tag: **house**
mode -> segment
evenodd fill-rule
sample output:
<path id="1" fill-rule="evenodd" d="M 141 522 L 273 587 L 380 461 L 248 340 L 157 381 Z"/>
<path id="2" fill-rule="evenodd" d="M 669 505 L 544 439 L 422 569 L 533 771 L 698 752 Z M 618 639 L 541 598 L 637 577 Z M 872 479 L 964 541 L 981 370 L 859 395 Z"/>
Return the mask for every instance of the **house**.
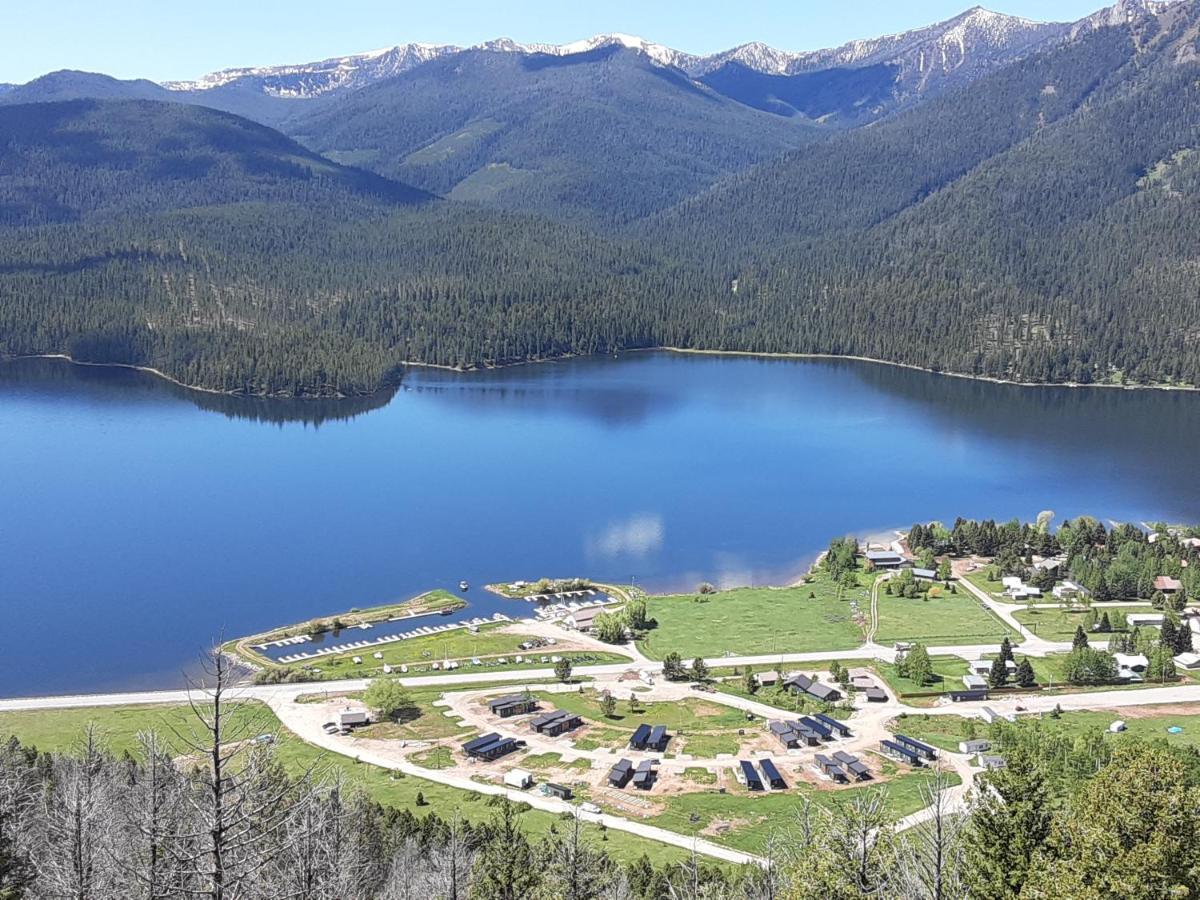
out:
<path id="1" fill-rule="evenodd" d="M 867 561 L 877 568 L 890 569 L 898 568 L 905 565 L 907 562 L 902 554 L 893 550 L 869 550 L 864 554 Z"/>
<path id="2" fill-rule="evenodd" d="M 970 674 L 962 677 L 963 684 L 969 691 L 984 690 L 988 689 L 988 681 L 983 677 L 976 674 Z"/>
<path id="3" fill-rule="evenodd" d="M 1126 621 L 1129 628 L 1142 627 L 1161 627 L 1164 620 L 1164 613 L 1128 613 L 1126 616 Z"/>
<path id="4" fill-rule="evenodd" d="M 1066 580 L 1052 588 L 1052 593 L 1056 598 L 1065 600 L 1078 599 L 1083 599 L 1089 596 L 1090 592 L 1085 588 L 1072 580 Z"/>
<path id="5" fill-rule="evenodd" d="M 803 693 L 823 702 L 833 703 L 841 700 L 842 694 L 838 689 L 823 684 L 803 674 L 796 674 L 791 676 L 783 682 L 783 686 L 795 693 Z"/>
<path id="6" fill-rule="evenodd" d="M 864 694 L 868 702 L 877 702 L 879 703 L 886 702 L 888 698 L 886 692 L 881 688 L 877 686 L 872 686 L 865 689 Z"/>
<path id="7" fill-rule="evenodd" d="M 634 770 L 632 762 L 627 759 L 621 759 L 611 768 L 608 777 L 609 784 L 617 788 L 624 788 L 633 776 Z"/>
<path id="8" fill-rule="evenodd" d="M 775 686 L 779 681 L 780 677 L 778 672 L 774 671 L 768 671 L 761 673 L 756 673 L 755 677 L 757 682 L 760 686 L 767 687 Z"/>
<path id="9" fill-rule="evenodd" d="M 993 660 L 982 659 L 972 660 L 969 664 L 971 669 L 974 674 L 981 676 L 985 678 L 990 674 L 993 663 Z M 1006 660 L 1006 667 L 1011 674 L 1016 670 L 1016 663 L 1011 660 Z"/>
<path id="10" fill-rule="evenodd" d="M 1183 589 L 1182 583 L 1177 579 L 1163 575 L 1155 578 L 1154 583 L 1154 590 L 1166 594 L 1175 593 Z"/>
<path id="11" fill-rule="evenodd" d="M 752 763 L 746 760 L 739 760 L 738 766 L 735 770 L 735 776 L 739 782 L 752 791 L 760 791 L 764 790 L 764 784 Z"/>
<path id="12" fill-rule="evenodd" d="M 649 790 L 656 779 L 656 761 L 647 759 L 640 762 L 634 771 L 632 781 L 634 788 L 640 790 Z"/>
<path id="13" fill-rule="evenodd" d="M 554 710 L 542 714 L 531 720 L 530 724 L 535 732 L 554 737 L 581 726 L 583 722 L 582 717 L 576 714 L 558 710 Z"/>
<path id="14" fill-rule="evenodd" d="M 1175 656 L 1174 661 L 1177 667 L 1186 670 L 1195 670 L 1200 669 L 1200 654 L 1192 652 L 1185 652 Z"/>
<path id="15" fill-rule="evenodd" d="M 1119 678 L 1131 681 L 1142 681 L 1148 668 L 1149 662 L 1146 656 L 1140 654 L 1132 655 L 1117 652 L 1114 656 L 1118 670 L 1117 674 Z"/>
<path id="16" fill-rule="evenodd" d="M 574 796 L 571 788 L 555 783 L 549 782 L 542 785 L 542 790 L 545 795 L 568 801 Z"/>
<path id="17" fill-rule="evenodd" d="M 602 606 L 591 606 L 573 610 L 564 620 L 564 624 L 573 629 L 582 632 L 587 632 L 591 630 L 595 620 L 604 610 Z"/>
<path id="18" fill-rule="evenodd" d="M 787 788 L 787 783 L 771 759 L 763 759 L 758 762 L 766 783 L 771 789 L 782 790 Z"/>
<path id="19" fill-rule="evenodd" d="M 1041 571 L 1047 571 L 1053 574 L 1057 574 L 1066 561 L 1065 557 L 1058 557 L 1044 558 L 1033 563 L 1033 569 Z"/>
<path id="20" fill-rule="evenodd" d="M 503 737 L 497 733 L 489 733 L 466 743 L 462 747 L 465 754 L 472 758 L 492 761 L 517 750 L 523 743 L 509 737 Z"/>
<path id="21" fill-rule="evenodd" d="M 959 752 L 966 754 L 975 755 L 986 752 L 990 749 L 991 745 L 990 740 L 980 739 L 962 741 L 959 744 Z"/>
<path id="22" fill-rule="evenodd" d="M 364 726 L 369 724 L 370 720 L 368 712 L 362 709 L 346 709 L 338 712 L 337 717 L 337 723 L 340 728 L 352 728 Z"/>
<path id="23" fill-rule="evenodd" d="M 491 713 L 501 718 L 506 718 L 531 712 L 538 708 L 537 700 L 522 694 L 514 694 L 494 699 L 488 702 Z"/>
<path id="24" fill-rule="evenodd" d="M 1110 724 L 1108 731 L 1111 733 L 1120 733 L 1127 730 L 1127 724 L 1122 720 L 1116 720 Z"/>
<path id="25" fill-rule="evenodd" d="M 895 740 L 907 748 L 927 759 L 932 760 L 937 758 L 937 750 L 933 747 L 916 739 L 900 734 L 895 734 Z"/>
<path id="26" fill-rule="evenodd" d="M 1001 718 L 995 711 L 988 707 L 985 707 L 980 710 L 980 717 L 988 724 L 992 724 Z"/>
<path id="27" fill-rule="evenodd" d="M 524 790 L 532 786 L 534 780 L 532 774 L 526 770 L 520 769 L 512 769 L 504 775 L 503 781 L 506 786 L 512 787 L 520 790 Z"/>
<path id="28" fill-rule="evenodd" d="M 937 574 L 935 570 L 922 568 L 917 568 L 913 567 L 912 572 L 913 576 L 918 579 L 933 581 L 937 579 Z"/>
<path id="29" fill-rule="evenodd" d="M 986 770 L 992 770 L 1004 768 L 1006 765 L 1006 761 L 1004 757 L 996 755 L 990 755 L 980 754 L 977 758 L 979 765 Z"/>
<path id="30" fill-rule="evenodd" d="M 853 779 L 860 781 L 870 780 L 872 778 L 869 768 L 856 757 L 843 751 L 838 751 L 833 754 L 834 760 L 840 764 L 844 771 L 848 773 Z"/>
<path id="31" fill-rule="evenodd" d="M 815 755 L 815 764 L 819 771 L 825 776 L 830 778 L 836 782 L 843 783 L 848 782 L 848 777 L 841 767 L 833 760 L 822 754 Z"/>

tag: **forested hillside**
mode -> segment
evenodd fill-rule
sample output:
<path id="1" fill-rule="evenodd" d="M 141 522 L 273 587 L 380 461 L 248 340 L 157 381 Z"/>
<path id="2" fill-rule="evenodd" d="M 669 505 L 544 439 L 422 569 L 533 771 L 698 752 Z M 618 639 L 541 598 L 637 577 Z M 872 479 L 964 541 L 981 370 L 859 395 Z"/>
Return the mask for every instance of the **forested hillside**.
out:
<path id="1" fill-rule="evenodd" d="M 345 102 L 332 152 L 343 162 L 404 158 L 400 168 L 447 198 L 321 156 L 273 130 L 216 110 L 150 101 L 88 101 L 0 106 L 0 354 L 66 353 L 80 359 L 153 366 L 188 384 L 241 393 L 335 396 L 368 392 L 392 380 L 406 360 L 461 367 L 655 346 L 763 352 L 857 355 L 954 372 L 1020 380 L 1200 384 L 1200 302 L 1195 241 L 1200 168 L 1198 1 L 1097 32 L 1006 68 L 888 121 L 815 142 L 719 183 L 659 214 L 641 217 L 808 133 L 802 125 L 734 103 L 618 47 L 567 58 L 481 53 L 462 63 L 460 90 L 419 83 L 424 65 Z M 387 130 L 386 104 L 406 91 L 429 107 L 408 129 Z M 729 106 L 775 123 L 779 147 L 730 127 Z M 558 212 L 553 216 L 504 212 L 455 199 L 498 198 Z M 576 102 L 559 88 L 587 69 L 588 91 Z M 591 95 L 600 69 L 612 94 L 602 103 Z M 515 80 L 502 90 L 486 76 L 498 68 Z M 662 126 L 647 132 L 634 126 L 658 111 Z M 367 135 L 392 147 L 372 158 Z"/>
<path id="2" fill-rule="evenodd" d="M 1195 242 L 1200 102 L 1196 79 L 1197 3 L 1128 28 L 1106 29 L 1059 50 L 1034 58 L 880 126 L 844 135 L 738 177 L 663 217 L 652 226 L 658 235 L 671 234 L 679 248 L 719 248 L 739 281 L 739 295 L 691 337 L 693 343 L 767 350 L 802 349 L 872 356 L 965 373 L 1043 381 L 1092 381 L 1113 378 L 1194 383 L 1200 378 Z"/>
<path id="3" fill-rule="evenodd" d="M 769 115 L 708 90 L 677 70 L 659 66 L 637 53 L 614 45 L 567 57 L 473 50 L 435 60 L 287 123 L 287 130 L 303 143 L 332 157 L 457 199 L 607 224 L 635 220 L 698 192 L 720 178 L 816 138 L 815 127 Z"/>

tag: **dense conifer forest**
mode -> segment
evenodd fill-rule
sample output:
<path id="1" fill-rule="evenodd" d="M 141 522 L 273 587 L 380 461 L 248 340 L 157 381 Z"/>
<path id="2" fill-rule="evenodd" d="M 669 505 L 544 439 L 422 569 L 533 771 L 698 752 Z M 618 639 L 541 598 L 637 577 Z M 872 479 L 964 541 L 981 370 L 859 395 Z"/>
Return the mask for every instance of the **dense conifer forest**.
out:
<path id="1" fill-rule="evenodd" d="M 1167 14 L 1107 28 L 1008 67 L 870 127 L 801 140 L 786 155 L 725 177 L 769 145 L 734 147 L 730 131 L 681 134 L 657 97 L 643 127 L 664 140 L 640 147 L 627 116 L 612 126 L 622 138 L 596 148 L 607 161 L 583 180 L 563 169 L 561 179 L 534 188 L 539 213 L 505 211 L 452 199 L 333 161 L 267 127 L 206 108 L 154 101 L 81 100 L 0 107 L 0 355 L 51 354 L 153 367 L 187 384 L 237 393 L 326 396 L 364 394 L 397 380 L 406 361 L 462 367 L 651 347 L 861 356 L 948 372 L 1031 382 L 1200 384 L 1200 293 L 1196 276 L 1197 192 L 1200 186 L 1197 2 L 1189 0 Z M 586 112 L 570 120 L 535 118 L 514 154 L 546 149 L 556 128 L 565 143 L 587 142 Z M 672 86 L 670 78 L 621 62 L 613 91 L 650 93 L 637 85 Z M 651 191 L 638 171 L 657 171 L 681 155 L 703 166 Z M 320 139 L 317 116 L 305 141 L 336 148 L 370 122 L 365 111 Z M 420 174 L 435 191 L 452 182 L 414 167 L 410 153 L 390 174 Z M 771 116 L 773 127 L 799 134 L 796 124 Z M 511 124 L 486 140 L 514 140 Z M 792 139 L 774 131 L 773 153 Z M 383 102 L 396 85 L 372 87 Z"/>

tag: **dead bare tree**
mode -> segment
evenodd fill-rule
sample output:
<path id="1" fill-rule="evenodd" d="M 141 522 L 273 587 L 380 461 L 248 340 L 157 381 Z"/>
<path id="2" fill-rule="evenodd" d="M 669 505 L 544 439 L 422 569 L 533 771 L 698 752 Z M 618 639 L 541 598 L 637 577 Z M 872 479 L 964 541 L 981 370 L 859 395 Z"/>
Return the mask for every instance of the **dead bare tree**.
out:
<path id="1" fill-rule="evenodd" d="M 77 900 L 102 900 L 124 896 L 113 861 L 114 813 L 115 805 L 112 778 L 112 760 L 102 751 L 98 731 L 90 724 L 85 730 L 78 756 L 61 755 L 55 757 L 49 785 L 45 791 L 41 813 L 42 831 L 31 855 L 37 874 L 39 894 Z"/>
<path id="2" fill-rule="evenodd" d="M 160 737 L 155 732 L 142 732 L 137 736 L 140 763 L 133 763 L 126 784 L 119 787 L 115 798 L 122 831 L 122 841 L 114 848 L 116 864 L 124 874 L 129 896 L 155 900 L 177 896 L 186 875 L 182 872 L 172 849 L 179 837 L 189 827 L 184 800 L 185 781 Z"/>
<path id="3" fill-rule="evenodd" d="M 426 866 L 426 881 L 430 896 L 452 900 L 462 900 L 467 896 L 470 885 L 470 876 L 477 854 L 469 843 L 467 833 L 460 815 L 456 810 L 449 823 L 445 843 L 429 856 Z"/>
<path id="4" fill-rule="evenodd" d="M 399 846 L 394 855 L 380 900 L 426 900 L 431 897 L 441 900 L 452 897 L 464 897 L 467 889 L 465 878 L 458 894 L 451 894 L 444 889 L 445 880 L 434 869 L 432 858 L 425 855 L 416 839 L 410 837 Z"/>
<path id="5" fill-rule="evenodd" d="M 183 887 L 184 894 L 218 900 L 237 900 L 254 895 L 256 877 L 288 847 L 286 828 L 293 816 L 302 814 L 304 804 L 315 802 L 308 772 L 296 782 L 286 777 L 275 761 L 268 747 L 258 745 L 254 738 L 261 720 L 249 703 L 238 699 L 233 664 L 215 647 L 202 660 L 203 682 L 189 684 L 190 728 L 172 727 L 173 736 L 198 760 L 184 796 L 195 817 L 194 830 L 177 843 L 175 852 L 197 876 Z"/>
<path id="6" fill-rule="evenodd" d="M 901 896 L 915 900 L 955 900 L 965 895 L 966 890 L 962 878 L 964 860 L 963 827 L 966 820 L 962 812 L 954 809 L 948 790 L 951 785 L 944 771 L 938 769 L 932 778 L 920 786 L 924 807 L 929 809 L 929 819 L 910 829 L 903 837 L 898 854 L 897 889 Z"/>

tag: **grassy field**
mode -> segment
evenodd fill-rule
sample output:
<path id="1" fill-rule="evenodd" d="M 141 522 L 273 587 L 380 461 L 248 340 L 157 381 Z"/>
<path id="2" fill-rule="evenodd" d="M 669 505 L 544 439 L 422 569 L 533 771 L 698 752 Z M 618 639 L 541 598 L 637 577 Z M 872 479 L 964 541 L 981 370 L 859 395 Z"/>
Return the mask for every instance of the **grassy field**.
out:
<path id="1" fill-rule="evenodd" d="M 898 695 L 936 691 L 944 691 L 963 687 L 962 676 L 970 673 L 970 668 L 966 661 L 959 657 L 943 656 L 932 656 L 931 660 L 934 676 L 934 684 L 921 686 L 907 678 L 901 677 L 893 664 L 875 663 L 875 670 L 888 686 Z"/>
<path id="2" fill-rule="evenodd" d="M 613 718 L 606 718 L 600 710 L 598 693 L 590 691 L 561 693 L 534 692 L 543 708 L 556 708 L 577 714 L 612 731 L 628 734 L 642 724 L 667 725 L 669 733 L 728 733 L 747 726 L 747 720 L 744 711 L 698 697 L 675 702 L 640 702 L 638 713 L 630 713 L 627 700 L 619 699 Z"/>
<path id="3" fill-rule="evenodd" d="M 1018 637 L 1015 632 L 968 593 L 964 588 L 955 593 L 946 592 L 926 600 L 888 596 L 881 591 L 879 598 L 879 626 L 875 638 L 878 643 L 885 645 L 898 641 L 917 641 L 928 644 L 969 644 L 998 642 L 1005 636 Z"/>
<path id="4" fill-rule="evenodd" d="M 862 631 L 852 618 L 850 599 L 856 600 L 863 615 L 869 611 L 869 575 L 859 574 L 860 586 L 854 589 L 841 588 L 822 575 L 815 576 L 812 583 L 792 588 L 743 588 L 706 595 L 679 595 L 651 597 L 647 600 L 648 615 L 659 623 L 638 645 L 647 656 L 658 660 L 674 650 L 689 660 L 696 656 L 717 657 L 727 653 L 746 655 L 848 649 L 861 645 Z"/>
<path id="5" fill-rule="evenodd" d="M 736 787 L 723 794 L 713 790 L 673 795 L 665 798 L 667 809 L 648 820 L 652 824 L 687 835 L 699 835 L 721 844 L 752 853 L 762 852 L 773 834 L 794 829 L 798 795 L 802 794 L 818 805 L 838 803 L 871 786 L 841 790 L 822 790 L 803 784 L 787 791 L 753 794 Z M 894 818 L 900 818 L 923 807 L 919 788 L 930 776 L 928 772 L 914 772 L 894 777 L 878 786 L 886 792 L 888 808 Z M 957 777 L 951 773 L 951 783 L 957 783 Z M 727 829 L 720 830 L 721 823 L 728 823 Z"/>
<path id="6" fill-rule="evenodd" d="M 1085 624 L 1087 610 L 1044 609 L 1023 609 L 1015 611 L 1014 618 L 1044 640 L 1067 641 L 1072 639 L 1077 627 Z M 1144 608 L 1130 607 L 1108 610 L 1108 614 L 1114 631 L 1125 631 L 1124 613 L 1153 612 L 1152 608 L 1148 603 Z M 1088 635 L 1091 640 L 1107 640 L 1107 634 L 1093 632 Z M 1103 608 L 1098 608 L 1097 615 L 1103 613 Z"/>
<path id="7" fill-rule="evenodd" d="M 1179 706 L 1162 705 L 1121 710 L 1064 712 L 1057 719 L 1046 715 L 1031 717 L 1017 717 L 1020 727 L 1040 727 L 1070 736 L 1079 735 L 1087 731 L 1104 731 L 1108 739 L 1118 743 L 1132 740 L 1161 741 L 1177 746 L 1200 747 L 1200 714 L 1178 712 Z M 970 737 L 988 738 L 988 726 L 980 721 L 952 715 L 940 716 L 910 715 L 898 721 L 898 730 L 905 734 L 946 749 L 957 751 L 958 743 Z M 1127 731 L 1114 734 L 1106 730 L 1116 720 L 1125 721 Z M 1181 732 L 1174 734 L 1167 731 L 1171 727 L 1182 728 Z"/>
<path id="8" fill-rule="evenodd" d="M 288 771 L 296 773 L 312 770 L 325 773 L 341 772 L 350 784 L 357 785 L 380 804 L 407 809 L 420 817 L 434 811 L 447 818 L 457 811 L 467 820 L 477 822 L 490 820 L 496 813 L 485 796 L 363 764 L 344 756 L 321 751 L 284 732 L 277 746 L 278 758 Z M 83 729 L 91 721 L 107 737 L 108 745 L 115 753 L 136 749 L 137 731 L 154 728 L 165 734 L 167 723 L 186 729 L 191 713 L 186 707 L 156 706 L 134 706 L 0 713 L 0 740 L 12 735 L 40 749 L 69 751 L 77 746 Z M 587 826 L 592 840 L 615 858 L 628 862 L 646 853 L 657 864 L 682 861 L 687 855 L 685 851 L 612 829 L 602 832 L 593 826 Z M 558 820 L 558 816 L 529 808 L 520 814 L 525 831 L 535 838 L 543 837 Z M 245 709 L 252 732 L 280 730 L 279 722 L 267 708 L 255 705 Z M 416 805 L 417 793 L 421 793 L 427 805 Z"/>

